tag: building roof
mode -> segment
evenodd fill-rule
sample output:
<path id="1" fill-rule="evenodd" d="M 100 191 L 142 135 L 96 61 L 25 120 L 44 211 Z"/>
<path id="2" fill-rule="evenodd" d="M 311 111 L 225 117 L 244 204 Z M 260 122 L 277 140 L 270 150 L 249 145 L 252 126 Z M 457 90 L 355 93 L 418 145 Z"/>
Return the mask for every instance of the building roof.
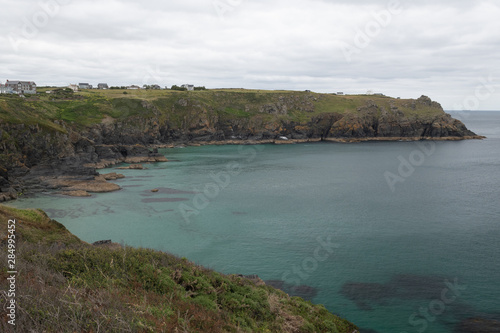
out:
<path id="1" fill-rule="evenodd" d="M 24 84 L 22 83 L 27 84 L 35 84 L 35 82 L 31 81 L 18 81 L 20 80 L 11 81 L 7 80 L 6 85 L 8 84 L 9 85 Z"/>

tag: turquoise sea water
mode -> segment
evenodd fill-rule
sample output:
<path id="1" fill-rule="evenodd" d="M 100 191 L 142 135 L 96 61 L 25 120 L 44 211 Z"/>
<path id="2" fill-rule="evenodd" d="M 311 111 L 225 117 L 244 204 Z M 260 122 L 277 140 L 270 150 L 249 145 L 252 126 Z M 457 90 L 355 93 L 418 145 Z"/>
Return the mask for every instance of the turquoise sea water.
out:
<path id="1" fill-rule="evenodd" d="M 69 198 L 52 195 L 44 195 L 12 202 L 15 207 L 41 207 L 80 238 L 88 242 L 107 239 L 133 246 L 149 247 L 170 252 L 225 273 L 255 274 L 275 285 L 324 305 L 333 312 L 354 322 L 365 332 L 396 333 L 424 332 L 451 333 L 462 319 L 475 316 L 500 318 L 500 112 L 478 112 L 459 116 L 470 129 L 489 139 L 454 142 L 382 142 L 351 144 L 321 143 L 314 144 L 245 146 L 210 146 L 163 150 L 171 162 L 147 165 L 148 170 L 120 170 L 127 178 L 117 181 L 124 189 L 118 192 L 96 195 L 90 198 Z M 150 192 L 158 187 L 159 193 Z"/>

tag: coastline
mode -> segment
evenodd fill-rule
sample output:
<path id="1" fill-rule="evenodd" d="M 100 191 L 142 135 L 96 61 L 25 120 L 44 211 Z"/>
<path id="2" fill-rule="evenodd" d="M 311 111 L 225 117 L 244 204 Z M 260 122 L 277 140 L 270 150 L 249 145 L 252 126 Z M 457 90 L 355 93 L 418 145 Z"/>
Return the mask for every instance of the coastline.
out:
<path id="1" fill-rule="evenodd" d="M 192 147 L 213 145 L 217 146 L 228 145 L 262 145 L 266 144 L 287 145 L 306 143 L 317 143 L 321 142 L 338 143 L 389 142 L 445 141 L 483 140 L 487 137 L 476 135 L 459 137 L 455 136 L 443 137 L 376 137 L 354 138 L 328 138 L 284 139 L 240 140 L 196 141 L 187 142 L 183 141 L 165 144 L 134 145 L 130 146 L 116 145 L 105 145 L 100 147 L 109 150 L 128 147 L 127 151 L 130 155 L 115 157 L 105 154 L 105 158 L 99 159 L 95 162 L 80 161 L 71 174 L 63 174 L 53 167 L 37 175 L 38 167 L 34 167 L 34 175 L 30 175 L 31 169 L 27 174 L 28 183 L 35 186 L 26 185 L 21 193 L 28 195 L 51 190 L 60 191 L 54 193 L 78 197 L 87 197 L 94 193 L 102 193 L 118 191 L 122 188 L 114 183 L 110 183 L 109 180 L 114 180 L 114 173 L 108 174 L 101 174 L 99 170 L 115 166 L 124 163 L 131 164 L 168 162 L 168 157 L 158 153 L 158 149 L 184 147 L 188 146 Z M 4 202 L 18 199 L 19 193 L 13 191 L 0 193 L 0 202 Z M 122 174 L 117 176 L 122 179 Z M 138 169 L 142 169 L 141 165 Z"/>
<path id="2" fill-rule="evenodd" d="M 377 137 L 355 138 L 318 138 L 296 139 L 290 139 L 286 140 L 282 139 L 245 140 L 230 140 L 208 141 L 185 142 L 166 144 L 153 144 L 146 147 L 151 148 L 160 149 L 165 148 L 175 148 L 181 146 L 196 146 L 219 145 L 250 145 L 273 144 L 281 145 L 303 143 L 313 143 L 324 142 L 345 143 L 374 142 L 396 142 L 403 141 L 407 142 L 424 141 L 452 141 L 475 140 L 482 140 L 488 137 L 477 135 L 475 136 L 466 136 L 460 137 L 456 136 L 442 137 Z"/>
<path id="3" fill-rule="evenodd" d="M 64 189 L 76 185 L 58 181 L 64 180 L 97 182 L 100 174 L 97 170 L 121 163 L 137 164 L 169 161 L 158 153 L 158 149 L 188 146 L 223 145 L 256 145 L 269 144 L 284 145 L 321 142 L 344 143 L 414 141 L 426 140 L 439 141 L 454 141 L 484 138 L 467 129 L 465 125 L 444 112 L 440 104 L 425 96 L 415 99 L 402 100 L 376 96 L 352 96 L 346 109 L 344 97 L 321 94 L 315 95 L 292 92 L 273 92 L 250 95 L 241 92 L 225 93 L 208 91 L 195 95 L 178 95 L 174 93 L 168 101 L 156 96 L 146 100 L 132 98 L 124 107 L 130 112 L 121 112 L 122 99 L 112 95 L 102 99 L 102 105 L 94 110 L 93 116 L 79 112 L 69 118 L 56 119 L 54 115 L 38 112 L 55 106 L 55 101 L 42 98 L 32 105 L 24 105 L 22 113 L 15 99 L 3 99 L 2 111 L 16 115 L 0 123 L 0 134 L 3 140 L 3 149 L 0 153 L 0 202 L 15 199 L 22 194 Z M 64 99 L 76 108 L 81 101 L 94 102 L 89 96 L 68 94 Z M 117 114 L 110 114 L 108 110 L 115 110 Z M 73 192 L 78 195 L 87 195 L 82 192 Z"/>

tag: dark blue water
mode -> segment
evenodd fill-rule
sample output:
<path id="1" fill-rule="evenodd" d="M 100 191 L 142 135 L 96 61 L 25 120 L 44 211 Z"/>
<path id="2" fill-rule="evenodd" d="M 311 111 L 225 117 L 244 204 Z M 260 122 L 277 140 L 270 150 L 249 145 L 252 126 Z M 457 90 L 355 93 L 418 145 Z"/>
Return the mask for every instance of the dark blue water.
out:
<path id="1" fill-rule="evenodd" d="M 475 112 L 468 114 L 457 114 L 472 130 L 489 139 L 454 142 L 385 142 L 350 144 L 323 143 L 282 146 L 212 146 L 165 150 L 169 163 L 148 165 L 148 170 L 123 170 L 127 178 L 118 182 L 124 189 L 116 193 L 100 194 L 88 199 L 45 196 L 17 201 L 16 207 L 41 207 L 82 239 L 89 242 L 104 239 L 168 251 L 226 273 L 256 274 L 291 293 L 305 297 L 352 321 L 362 328 L 384 333 L 417 332 L 453 333 L 461 320 L 475 316 L 500 316 L 500 112 Z"/>

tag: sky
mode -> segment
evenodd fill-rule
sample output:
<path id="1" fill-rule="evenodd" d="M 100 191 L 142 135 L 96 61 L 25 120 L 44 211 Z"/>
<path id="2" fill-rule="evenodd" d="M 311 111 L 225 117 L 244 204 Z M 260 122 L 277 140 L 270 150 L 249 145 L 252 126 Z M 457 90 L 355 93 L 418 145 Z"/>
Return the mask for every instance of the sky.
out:
<path id="1" fill-rule="evenodd" d="M 154 84 L 168 86 L 188 83 L 209 88 L 237 88 L 283 90 L 309 90 L 325 93 L 343 92 L 347 94 L 382 93 L 392 97 L 415 98 L 426 95 L 439 102 L 447 110 L 500 110 L 500 2 L 496 0 L 269 0 L 181 0 L 162 1 L 112 0 L 0 0 L 0 80 L 31 80 L 41 86 L 50 85 L 63 86 L 73 83 L 107 83 L 112 86 Z"/>

